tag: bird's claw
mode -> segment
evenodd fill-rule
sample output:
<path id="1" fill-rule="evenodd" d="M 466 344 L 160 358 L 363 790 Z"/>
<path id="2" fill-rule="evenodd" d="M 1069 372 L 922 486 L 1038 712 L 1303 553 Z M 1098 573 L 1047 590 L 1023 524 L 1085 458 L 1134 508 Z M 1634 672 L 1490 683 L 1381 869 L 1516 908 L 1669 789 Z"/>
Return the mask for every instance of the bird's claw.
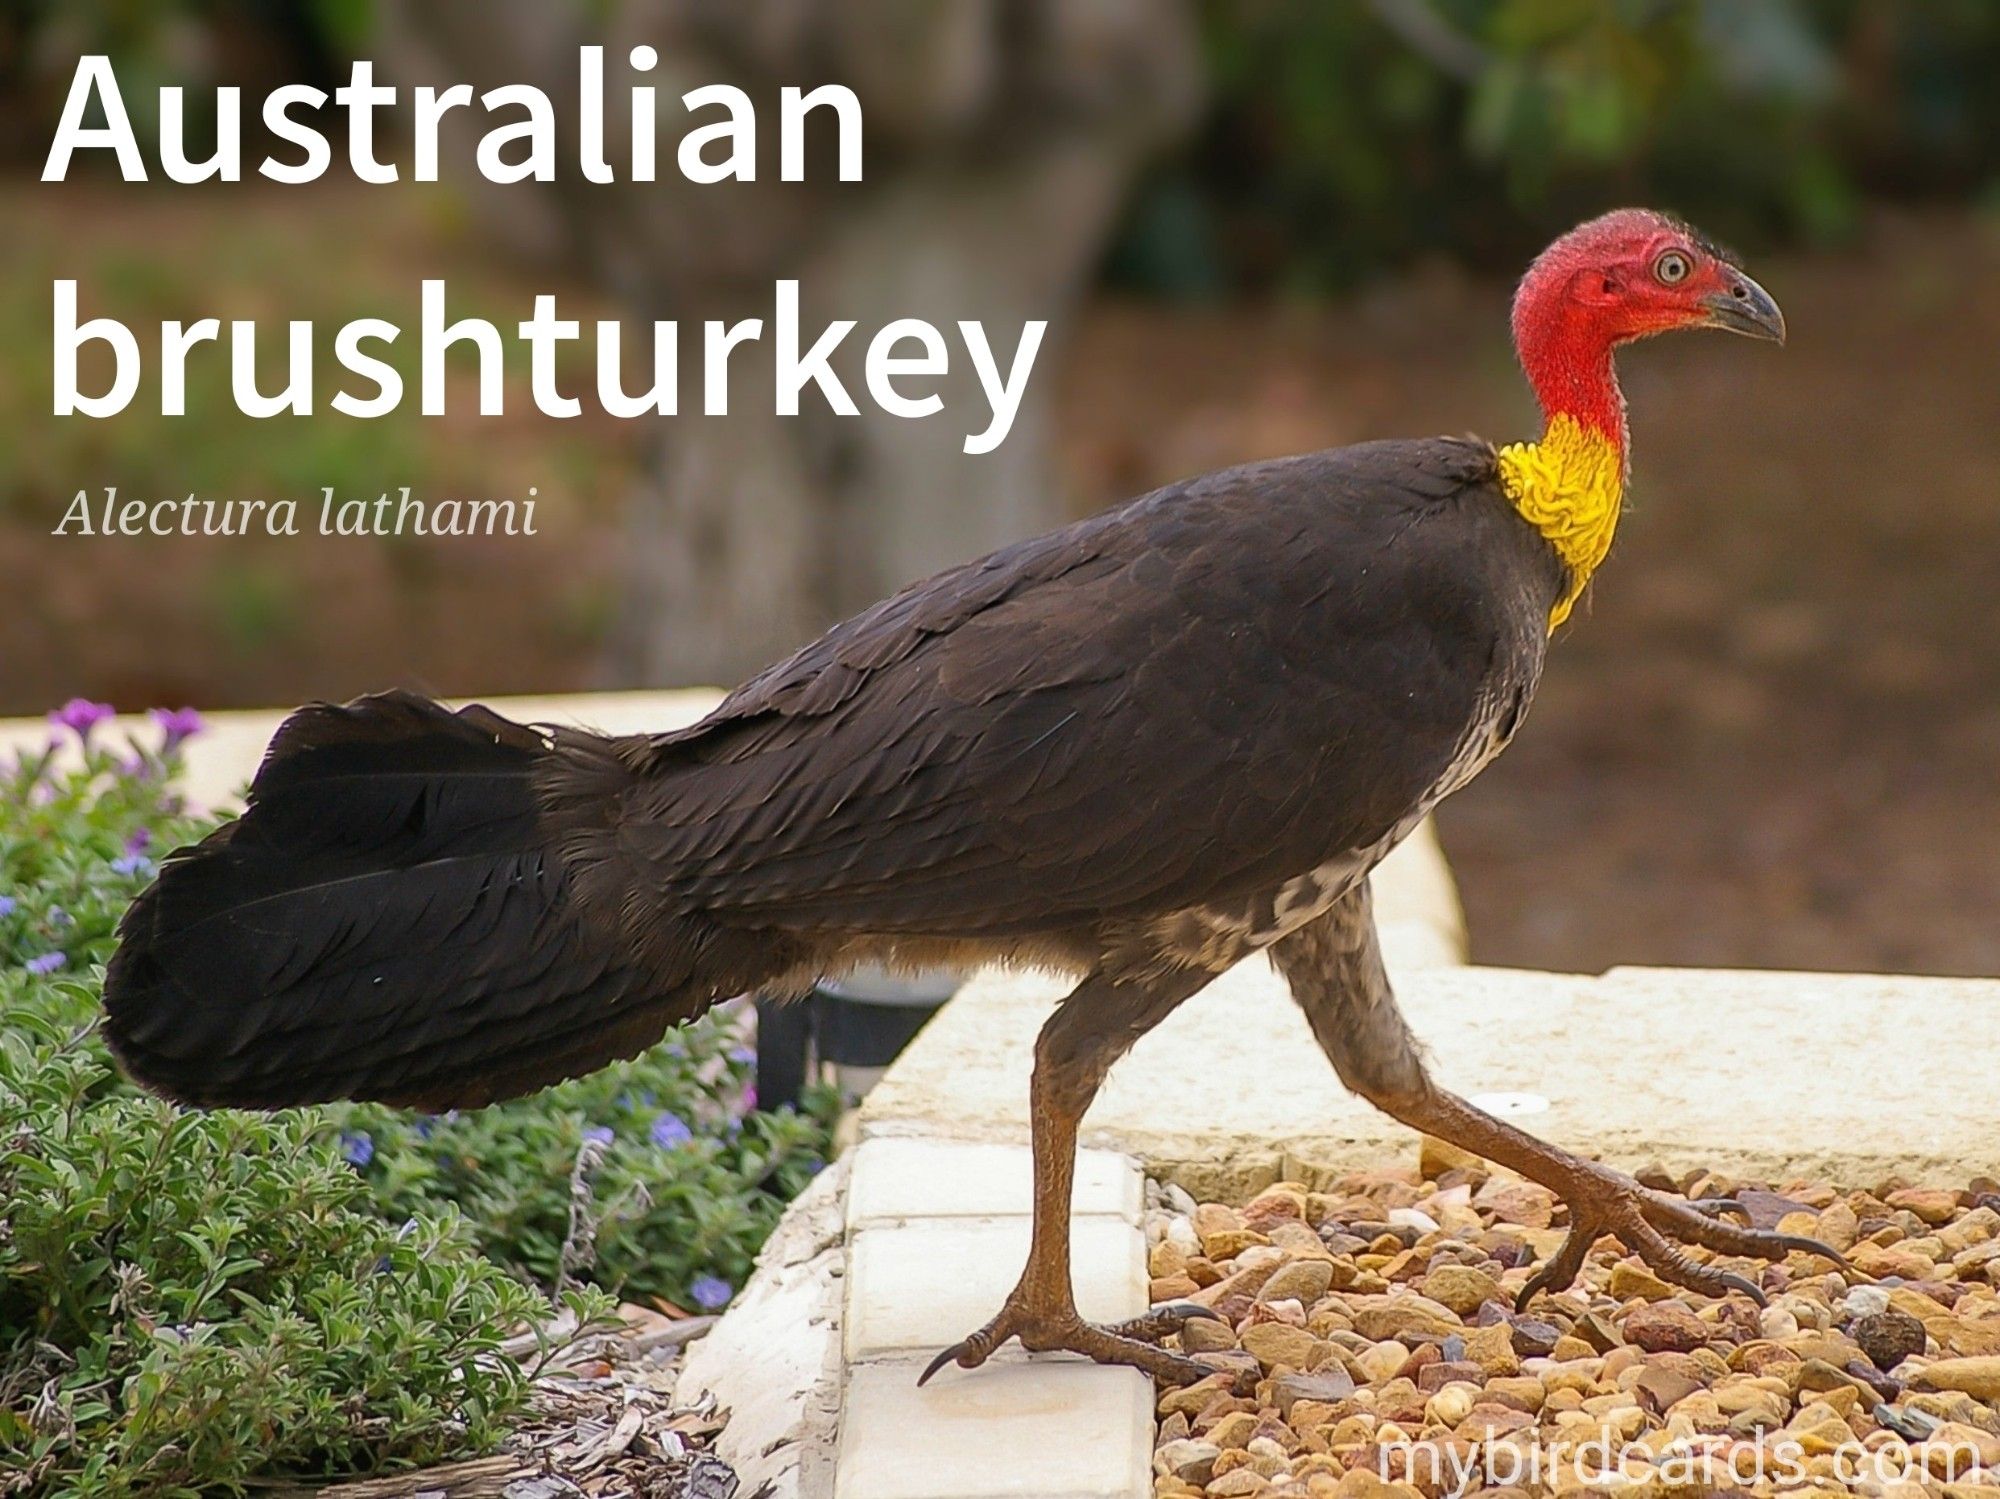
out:
<path id="1" fill-rule="evenodd" d="M 1132 1339 L 1147 1343 L 1156 1343 L 1168 1336 L 1177 1334 L 1191 1321 L 1202 1320 L 1225 1321 L 1214 1309 L 1190 1301 L 1180 1300 L 1155 1304 L 1139 1316 L 1106 1326 L 1103 1330 L 1113 1336 Z"/>
<path id="2" fill-rule="evenodd" d="M 1554 1256 L 1530 1279 L 1517 1298 L 1516 1310 L 1524 1310 L 1538 1293 L 1567 1289 L 1580 1271 L 1596 1238 L 1609 1233 L 1667 1282 L 1712 1296 L 1740 1293 L 1761 1307 L 1767 1303 L 1762 1289 L 1746 1277 L 1691 1258 L 1676 1240 L 1699 1246 L 1717 1254 L 1780 1261 L 1795 1251 L 1819 1256 L 1848 1271 L 1852 1268 L 1841 1252 L 1818 1240 L 1727 1222 L 1724 1215 L 1750 1216 L 1734 1198 L 1684 1199 L 1646 1187 L 1615 1173 L 1594 1168 L 1563 1194 L 1570 1208 L 1572 1229 Z"/>
<path id="3" fill-rule="evenodd" d="M 991 1322 L 933 1358 L 917 1381 L 921 1387 L 949 1363 L 968 1369 L 980 1367 L 1006 1342 L 1017 1337 L 1029 1351 L 1070 1351 L 1100 1363 L 1128 1365 L 1171 1384 L 1189 1384 L 1218 1372 L 1215 1368 L 1158 1346 L 1158 1341 L 1181 1330 L 1190 1320 L 1221 1319 L 1214 1310 L 1189 1301 L 1159 1303 L 1137 1317 L 1108 1326 L 1086 1322 L 1070 1308 L 1044 1314 L 1012 1296 Z"/>

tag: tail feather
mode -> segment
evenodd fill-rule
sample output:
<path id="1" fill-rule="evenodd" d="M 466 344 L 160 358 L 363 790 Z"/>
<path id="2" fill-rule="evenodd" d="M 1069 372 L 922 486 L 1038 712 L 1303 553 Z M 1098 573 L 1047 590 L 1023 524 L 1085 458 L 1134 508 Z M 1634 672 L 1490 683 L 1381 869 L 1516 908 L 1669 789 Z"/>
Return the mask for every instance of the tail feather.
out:
<path id="1" fill-rule="evenodd" d="M 474 707 L 454 713 L 416 696 L 392 694 L 300 710 L 279 731 L 253 783 L 246 814 L 170 860 L 125 917 L 105 985 L 105 1036 L 126 1070 L 144 1085 L 191 1104 L 273 1107 L 349 1096 L 433 1108 L 473 1106 L 519 1094 L 636 1052 L 731 988 L 701 981 L 695 963 L 664 970 L 608 923 L 580 909 L 545 813 L 547 783 L 563 762 L 557 738 Z M 673 951 L 698 957 L 701 935 L 692 929 Z M 585 751 L 595 777 L 613 758 Z"/>

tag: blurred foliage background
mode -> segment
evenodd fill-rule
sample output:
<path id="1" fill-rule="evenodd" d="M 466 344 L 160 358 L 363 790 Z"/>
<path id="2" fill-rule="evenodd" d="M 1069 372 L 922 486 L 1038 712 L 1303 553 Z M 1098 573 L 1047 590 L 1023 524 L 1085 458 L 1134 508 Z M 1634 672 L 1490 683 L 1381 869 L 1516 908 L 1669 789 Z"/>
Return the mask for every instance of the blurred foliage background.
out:
<path id="1" fill-rule="evenodd" d="M 1864 198 L 1977 197 L 2000 203 L 2000 8 L 1982 0 L 1341 0 L 1201 0 L 1198 11 L 1211 106 L 1200 128 L 1138 193 L 1109 266 L 1115 282 L 1147 292 L 1184 295 L 1275 289 L 1325 293 L 1432 250 L 1508 267 L 1556 230 L 1612 201 L 1668 201 L 1722 235 L 1751 242 L 1834 239 L 1853 230 Z M 158 85 L 203 87 L 270 76 L 331 84 L 373 33 L 373 0 L 12 0 L 0 13 L 0 136 L 17 167 L 37 160 L 79 54 L 111 54 L 142 134 L 151 129 Z M 614 11 L 619 0 L 574 0 L 585 8 Z"/>
<path id="2" fill-rule="evenodd" d="M 1862 199 L 1979 195 L 1994 203 L 2000 182 L 2000 8 L 1974 0 L 1887 4 L 1856 0 L 1376 0 L 1367 4 L 1296 5 L 1279 0 L 1223 0 L 1202 9 L 1216 108 L 1181 160 L 1166 166 L 1140 201 L 1114 266 L 1135 285 L 1181 292 L 1277 288 L 1313 293 L 1342 288 L 1424 251 L 1446 251 L 1481 264 L 1510 268 L 1553 233 L 1613 201 L 1667 202 L 1722 237 L 1752 243 L 1835 240 L 1855 230 Z"/>
<path id="3" fill-rule="evenodd" d="M 1625 201 L 1669 206 L 1741 249 L 1788 310 L 1795 336 L 1781 356 L 1694 340 L 1632 353 L 1636 510 L 1587 612 L 1561 641 L 1529 734 L 1442 816 L 1481 959 L 1583 969 L 1629 960 L 1999 973 L 2000 647 L 1989 616 L 2000 587 L 2000 425 L 1993 422 L 2000 272 L 2000 4 L 1968 0 L 1134 0 L 1187 23 L 1201 103 L 1132 171 L 1073 291 L 1048 300 L 1056 334 L 1034 381 L 1050 417 L 1007 451 L 1045 447 L 1056 512 L 1085 513 L 1188 471 L 1365 437 L 1469 429 L 1506 437 L 1533 421 L 1505 345 L 1505 296 L 1527 255 L 1570 222 Z M 275 352 L 282 317 L 412 319 L 418 278 L 448 275 L 455 311 L 503 320 L 550 288 L 583 318 L 634 314 L 592 279 L 511 259 L 460 170 L 433 188 L 361 189 L 337 172 L 312 188 L 124 186 L 95 163 L 55 189 L 34 180 L 78 55 L 109 51 L 143 133 L 155 84 L 240 84 L 251 101 L 278 79 L 336 85 L 354 56 L 376 55 L 397 0 L 8 0 L 0 12 L 0 541 L 0 712 L 30 713 L 80 692 L 122 704 L 259 705 L 402 684 L 461 694 L 671 682 L 614 652 L 625 576 L 701 530 L 684 516 L 636 538 L 622 518 L 674 489 L 660 463 L 700 422 L 543 421 L 514 388 L 505 419 L 247 420 L 223 396 L 219 368 L 197 375 L 189 417 L 49 421 L 48 281 L 77 275 L 90 305 L 140 326 L 202 313 L 259 319 Z M 51 543 L 48 522 L 80 485 L 144 496 L 376 492 L 405 482 L 436 495 L 508 495 L 541 484 L 545 535 L 531 543 Z M 645 9 L 709 28 L 814 9 L 683 0 L 564 0 L 562 16 L 613 30 Z M 982 549 L 949 528 L 986 469 L 938 465 L 902 522 L 954 556 Z M 1027 134 L 1020 106 L 956 148 L 975 166 Z M 869 104 L 869 177 L 893 175 L 910 148 Z M 953 0 L 1017 36 L 1040 0 Z M 852 606 L 830 589 L 801 609 L 825 623 Z M 832 506 L 845 545 L 856 511 Z"/>

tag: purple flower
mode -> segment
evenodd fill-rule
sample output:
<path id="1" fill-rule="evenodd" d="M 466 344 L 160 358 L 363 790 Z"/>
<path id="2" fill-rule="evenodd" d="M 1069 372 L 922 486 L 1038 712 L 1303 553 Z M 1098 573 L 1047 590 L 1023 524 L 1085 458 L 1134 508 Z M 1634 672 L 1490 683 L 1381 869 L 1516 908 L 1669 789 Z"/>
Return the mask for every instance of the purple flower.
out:
<path id="1" fill-rule="evenodd" d="M 692 1132 L 685 1120 L 670 1112 L 663 1112 L 654 1119 L 650 1129 L 650 1138 L 653 1145 L 661 1149 L 676 1148 L 692 1139 Z"/>
<path id="2" fill-rule="evenodd" d="M 66 962 L 66 955 L 59 951 L 53 951 L 29 960 L 24 966 L 28 972 L 43 976 L 50 974 L 64 967 Z"/>
<path id="3" fill-rule="evenodd" d="M 756 1111 L 758 1106 L 758 1094 L 755 1085 L 751 1084 L 744 1089 L 741 1102 L 741 1111 L 746 1114 Z"/>
<path id="4" fill-rule="evenodd" d="M 58 727 L 67 729 L 76 734 L 82 747 L 87 748 L 93 731 L 101 723 L 115 716 L 115 710 L 111 705 L 94 702 L 80 697 L 72 699 L 60 708 L 51 711 L 48 716 L 49 721 Z"/>
<path id="5" fill-rule="evenodd" d="M 747 1046 L 739 1046 L 730 1049 L 727 1054 L 729 1061 L 737 1065 L 742 1066 L 754 1064 L 757 1059 L 757 1053 L 754 1048 Z"/>
<path id="6" fill-rule="evenodd" d="M 110 866 L 113 872 L 123 877 L 142 876 L 150 876 L 154 871 L 154 865 L 152 860 L 140 854 L 130 853 L 113 860 Z"/>
<path id="7" fill-rule="evenodd" d="M 151 845 L 153 835 L 149 828 L 141 827 L 129 835 L 124 846 L 127 853 L 138 854 L 145 852 Z"/>
<path id="8" fill-rule="evenodd" d="M 160 752 L 162 756 L 170 756 L 187 740 L 202 732 L 205 725 L 198 711 L 189 706 L 173 710 L 158 708 L 151 709 L 149 715 L 153 723 L 162 731 L 163 741 Z"/>
<path id="9" fill-rule="evenodd" d="M 357 1170 L 365 1169 L 373 1159 L 375 1148 L 369 1133 L 358 1131 L 352 1132 L 342 1131 L 339 1137 L 340 1151 L 343 1158 Z"/>
<path id="10" fill-rule="evenodd" d="M 14 913 L 18 905 L 16 898 L 5 895 L 0 895 L 0 919 L 10 916 Z"/>
<path id="11" fill-rule="evenodd" d="M 583 1130 L 582 1137 L 584 1142 L 608 1147 L 615 1138 L 615 1132 L 610 1126 L 593 1126 Z"/>
<path id="12" fill-rule="evenodd" d="M 703 1275 L 694 1279 L 689 1288 L 690 1297 L 704 1312 L 714 1312 L 726 1305 L 734 1296 L 734 1289 L 728 1282 L 712 1275 Z"/>
<path id="13" fill-rule="evenodd" d="M 59 906 L 50 906 L 46 913 L 46 919 L 49 926 L 54 929 L 66 928 L 73 925 L 73 917 L 65 910 Z"/>

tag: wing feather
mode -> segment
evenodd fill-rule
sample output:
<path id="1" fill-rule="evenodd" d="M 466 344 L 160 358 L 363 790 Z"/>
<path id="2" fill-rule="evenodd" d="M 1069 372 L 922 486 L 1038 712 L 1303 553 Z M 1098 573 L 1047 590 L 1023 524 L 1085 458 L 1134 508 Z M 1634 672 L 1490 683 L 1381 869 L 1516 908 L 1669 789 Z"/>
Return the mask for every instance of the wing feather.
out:
<path id="1" fill-rule="evenodd" d="M 1384 837 L 1437 784 L 1467 730 L 1501 639 L 1533 638 L 1561 581 L 1553 555 L 1498 496 L 1490 448 L 1443 439 L 1358 446 L 1210 475 L 912 586 L 742 686 L 704 723 L 659 739 L 624 826 L 663 894 L 726 925 L 966 936 L 998 935 L 1200 903 L 1263 887 Z"/>

